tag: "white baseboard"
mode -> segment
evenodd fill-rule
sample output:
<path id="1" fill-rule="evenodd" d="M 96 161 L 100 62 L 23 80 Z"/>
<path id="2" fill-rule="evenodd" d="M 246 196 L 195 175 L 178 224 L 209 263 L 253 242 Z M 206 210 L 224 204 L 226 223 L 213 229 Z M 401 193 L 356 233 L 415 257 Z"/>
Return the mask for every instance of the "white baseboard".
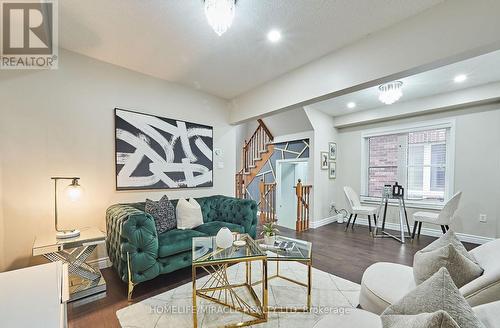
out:
<path id="1" fill-rule="evenodd" d="M 463 242 L 478 244 L 483 244 L 495 239 L 493 238 L 480 236 L 468 234 L 463 233 L 455 232 L 456 236 Z M 442 230 L 436 229 L 426 228 L 422 227 L 421 231 L 421 235 L 431 236 L 438 237 L 442 236 Z M 385 227 L 390 230 L 395 230 L 399 231 L 400 225 L 396 223 L 386 222 Z M 355 223 L 361 225 L 368 226 L 368 222 L 367 218 L 357 218 Z M 410 229 L 413 229 L 413 225 L 410 225 Z"/>
<path id="2" fill-rule="evenodd" d="M 103 269 L 111 267 L 112 265 L 111 260 L 110 262 L 109 257 L 104 257 L 96 259 L 87 261 L 88 264 L 93 265 L 97 265 L 99 269 Z"/>
<path id="3" fill-rule="evenodd" d="M 331 216 L 333 217 L 329 217 L 322 219 L 314 221 L 310 221 L 309 225 L 311 226 L 309 227 L 315 229 L 328 224 L 335 222 L 337 222 L 337 220 L 336 216 Z"/>

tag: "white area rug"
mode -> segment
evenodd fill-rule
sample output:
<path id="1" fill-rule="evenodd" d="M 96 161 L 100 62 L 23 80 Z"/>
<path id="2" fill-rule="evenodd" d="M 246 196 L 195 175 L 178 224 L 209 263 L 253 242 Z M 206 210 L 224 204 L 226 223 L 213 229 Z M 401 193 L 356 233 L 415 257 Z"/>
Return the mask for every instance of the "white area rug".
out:
<path id="1" fill-rule="evenodd" d="M 276 313 L 270 312 L 268 322 L 255 325 L 255 327 L 280 327 L 284 328 L 299 327 L 312 327 L 325 315 L 347 313 L 358 305 L 360 285 L 313 268 L 312 275 L 312 311 L 308 313 Z M 150 298 L 117 311 L 117 316 L 122 327 L 129 328 L 137 327 L 146 328 L 154 328 L 173 327 L 178 328 L 193 327 L 192 304 L 192 284 L 188 283 L 177 288 Z M 269 280 L 269 305 L 303 307 L 306 303 L 306 288 L 279 278 Z M 203 312 L 198 314 L 198 327 L 220 327 L 232 323 L 237 323 L 242 319 L 246 321 L 253 317 L 229 310 L 197 296 L 198 306 Z M 281 262 L 280 267 L 280 274 L 302 282 L 307 282 L 307 266 L 294 262 Z M 243 282 L 245 278 L 245 264 L 233 265 L 228 270 L 228 276 L 231 282 Z M 252 281 L 260 280 L 261 272 L 261 265 L 254 263 L 252 267 Z M 274 275 L 276 271 L 276 262 L 268 262 L 269 276 Z M 197 281 L 198 286 L 202 285 L 209 277 L 203 277 Z M 261 289 L 259 285 L 253 287 L 261 299 Z"/>

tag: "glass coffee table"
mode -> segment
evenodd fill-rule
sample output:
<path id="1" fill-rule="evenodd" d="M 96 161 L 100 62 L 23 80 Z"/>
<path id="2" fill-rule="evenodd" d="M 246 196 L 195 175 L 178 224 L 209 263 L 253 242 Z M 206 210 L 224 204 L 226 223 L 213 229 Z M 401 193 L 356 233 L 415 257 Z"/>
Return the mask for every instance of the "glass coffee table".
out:
<path id="1" fill-rule="evenodd" d="M 194 327 L 198 327 L 198 317 L 197 296 L 253 317 L 251 320 L 238 322 L 230 325 L 235 327 L 248 326 L 267 321 L 268 294 L 267 287 L 267 255 L 248 234 L 239 234 L 237 239 L 245 241 L 245 245 L 240 247 L 232 246 L 226 249 L 216 248 L 216 237 L 193 237 L 192 260 L 192 275 L 193 321 Z M 252 282 L 251 263 L 262 261 L 262 292 L 262 302 L 255 291 Z M 228 267 L 240 263 L 245 263 L 246 270 L 244 282 L 231 282 L 228 276 Z M 208 274 L 208 279 L 201 286 L 197 287 L 197 272 L 199 268 Z M 246 289 L 254 302 L 250 302 L 242 293 L 242 289 Z"/>
<path id="2" fill-rule="evenodd" d="M 306 306 L 302 307 L 293 307 L 293 308 L 277 306 L 268 306 L 268 311 L 283 312 L 309 312 L 311 308 L 312 271 L 312 243 L 306 241 L 280 236 L 276 236 L 276 242 L 287 242 L 292 244 L 293 248 L 286 250 L 270 247 L 264 243 L 264 239 L 257 240 L 255 241 L 264 252 L 266 252 L 267 260 L 270 261 L 276 262 L 276 274 L 267 278 L 269 282 L 270 279 L 280 278 L 301 286 L 306 287 L 307 291 L 306 302 Z M 279 267 L 281 261 L 293 261 L 305 264 L 304 269 L 307 269 L 307 282 L 300 282 L 281 274 Z M 260 283 L 259 281 L 254 284 Z"/>

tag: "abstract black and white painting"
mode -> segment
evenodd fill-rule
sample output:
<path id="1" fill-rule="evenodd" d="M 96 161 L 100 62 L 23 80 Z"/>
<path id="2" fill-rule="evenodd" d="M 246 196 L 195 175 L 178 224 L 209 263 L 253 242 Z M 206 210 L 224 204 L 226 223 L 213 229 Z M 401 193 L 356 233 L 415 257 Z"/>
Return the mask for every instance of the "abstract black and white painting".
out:
<path id="1" fill-rule="evenodd" d="M 213 187 L 213 128 L 209 126 L 166 118 L 115 108 L 115 115 L 116 190 L 134 190 L 206 187 Z"/>

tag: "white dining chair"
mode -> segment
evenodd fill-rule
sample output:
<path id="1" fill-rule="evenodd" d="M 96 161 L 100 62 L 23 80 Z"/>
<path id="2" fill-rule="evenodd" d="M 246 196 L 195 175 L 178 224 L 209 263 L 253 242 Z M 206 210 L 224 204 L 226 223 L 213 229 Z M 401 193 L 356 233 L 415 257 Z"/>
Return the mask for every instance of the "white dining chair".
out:
<path id="1" fill-rule="evenodd" d="M 438 213 L 434 212 L 430 212 L 420 211 L 413 214 L 414 223 L 414 227 L 412 235 L 414 239 L 418 224 L 418 236 L 420 236 L 421 228 L 423 223 L 427 223 L 436 225 L 440 225 L 443 233 L 449 230 L 449 226 L 455 215 L 459 205 L 462 194 L 462 192 L 457 192 L 445 205 L 442 210 Z"/>
<path id="2" fill-rule="evenodd" d="M 378 211 L 378 207 L 362 206 L 358 195 L 350 186 L 345 186 L 344 191 L 347 201 L 348 206 L 348 210 L 350 214 L 345 230 L 347 230 L 349 226 L 351 220 L 354 214 L 354 218 L 352 223 L 351 228 L 353 228 L 358 215 L 366 215 L 368 219 L 369 228 L 370 232 L 372 231 L 371 218 L 373 215 L 374 224 L 377 225 L 376 214 Z"/>

